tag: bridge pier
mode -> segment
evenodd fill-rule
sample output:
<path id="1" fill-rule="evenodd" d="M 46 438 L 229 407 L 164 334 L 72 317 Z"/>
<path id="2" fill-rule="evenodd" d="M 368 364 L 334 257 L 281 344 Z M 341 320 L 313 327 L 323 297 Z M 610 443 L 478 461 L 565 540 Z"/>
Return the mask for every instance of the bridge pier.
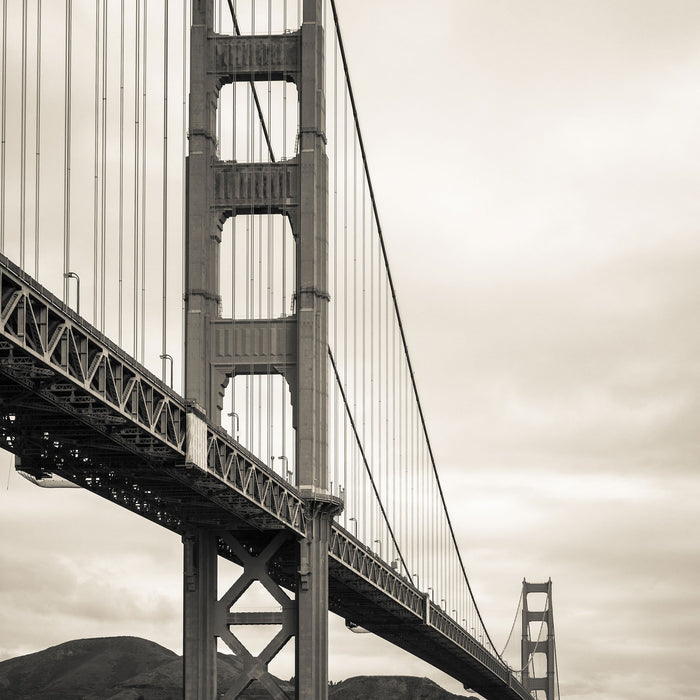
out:
<path id="1" fill-rule="evenodd" d="M 332 517 L 340 510 L 340 502 L 336 499 L 313 501 L 307 524 L 307 537 L 301 541 L 296 596 L 298 617 L 295 654 L 295 671 L 297 700 L 314 700 L 327 697 L 328 681 L 328 555 Z"/>
<path id="2" fill-rule="evenodd" d="M 318 700 L 327 697 L 328 677 L 328 552 L 332 519 L 341 507 L 337 498 L 314 501 L 307 514 L 307 536 L 297 541 L 287 531 L 280 531 L 256 552 L 232 532 L 219 532 L 203 529 L 192 530 L 184 536 L 184 640 L 183 647 L 184 699 L 189 700 L 213 700 L 218 697 L 216 653 L 217 639 L 222 639 L 232 652 L 238 675 L 226 697 L 237 697 L 254 681 L 258 681 L 276 700 L 284 700 L 287 696 L 268 672 L 268 665 L 291 638 L 295 637 L 295 689 L 298 700 Z M 260 583 L 281 608 L 278 612 L 243 612 L 235 610 L 236 603 L 256 580 Z M 235 633 L 235 625 L 278 625 L 279 629 L 259 655 L 253 655 Z M 217 595 L 217 559 L 220 546 L 226 547 L 244 570 L 220 600 Z M 291 597 L 270 575 L 271 568 L 289 556 L 290 548 L 296 563 L 295 598 Z"/>
<path id="3" fill-rule="evenodd" d="M 215 533 L 200 528 L 186 533 L 183 538 L 184 552 L 183 601 L 183 669 L 184 699 L 212 699 L 217 697 L 216 651 L 216 640 L 214 626 L 214 608 L 217 598 L 217 559 L 218 539 Z"/>

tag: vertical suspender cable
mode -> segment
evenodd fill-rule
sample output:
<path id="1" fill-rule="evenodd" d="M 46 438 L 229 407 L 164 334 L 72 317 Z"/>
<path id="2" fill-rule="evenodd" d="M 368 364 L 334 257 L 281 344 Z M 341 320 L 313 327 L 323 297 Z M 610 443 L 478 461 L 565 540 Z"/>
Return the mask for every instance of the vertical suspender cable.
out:
<path id="1" fill-rule="evenodd" d="M 377 339 L 377 391 L 378 407 L 377 430 L 377 456 L 379 468 L 380 484 L 380 492 L 385 499 L 386 497 L 386 464 L 383 459 L 382 449 L 383 445 L 382 399 L 383 395 L 382 354 L 382 302 L 381 285 L 379 277 L 380 266 L 377 266 Z M 372 225 L 371 240 L 374 240 L 374 220 L 372 217 L 371 221 Z M 372 267 L 374 271 L 374 244 L 372 247 Z M 373 280 L 373 290 L 374 288 L 374 278 Z"/>
<path id="2" fill-rule="evenodd" d="M 168 69 L 169 57 L 169 0 L 164 0 L 163 69 L 163 173 L 162 196 L 163 201 L 162 218 L 162 331 L 161 345 L 162 365 L 162 380 L 166 382 L 167 348 L 167 277 L 168 249 L 168 93 L 169 73 Z"/>
<path id="3" fill-rule="evenodd" d="M 334 47 L 333 111 L 333 247 L 334 253 L 333 266 L 333 350 L 338 353 L 338 59 L 337 36 Z M 339 402 L 337 398 L 337 386 L 333 417 L 334 473 L 336 486 L 338 485 L 339 471 Z M 286 83 L 285 85 L 285 98 L 286 96 Z"/>
<path id="4" fill-rule="evenodd" d="M 367 412 L 366 403 L 366 348 L 367 344 L 366 323 L 366 237 L 365 215 L 366 213 L 365 206 L 365 189 L 363 180 L 362 185 L 362 202 L 361 206 L 362 216 L 362 287 L 361 303 L 362 341 L 362 356 L 361 360 L 362 366 L 362 441 L 364 446 L 366 443 L 366 416 Z M 364 488 L 362 494 L 364 503 L 363 512 L 363 522 L 366 521 L 366 513 L 367 497 L 366 488 Z M 374 534 L 370 528 L 370 543 L 373 545 Z"/>
<path id="5" fill-rule="evenodd" d="M 124 223 L 124 85 L 125 63 L 125 0 L 121 0 L 120 7 L 120 86 L 119 109 L 119 201 L 118 206 L 119 210 L 118 219 L 118 345 L 122 345 L 123 321 L 123 245 Z"/>
<path id="6" fill-rule="evenodd" d="M 245 217 L 246 225 L 246 269 L 245 286 L 246 308 L 246 318 L 249 320 L 253 318 L 251 277 L 252 273 L 251 268 L 252 255 L 251 246 L 252 241 L 251 224 L 252 213 L 248 213 Z M 251 396 L 252 392 L 252 381 L 248 371 L 245 376 L 245 393 L 248 449 L 253 450 L 253 409 Z M 253 149 L 251 145 L 252 134 L 251 129 L 252 125 L 251 116 L 251 92 L 247 89 L 246 94 L 246 162 L 251 162 L 253 157 Z"/>
<path id="7" fill-rule="evenodd" d="M 41 140 L 41 80 L 42 58 L 41 54 L 42 42 L 42 5 L 41 0 L 37 0 L 37 13 L 36 82 L 36 93 L 35 148 L 36 152 L 35 171 L 35 209 L 34 264 L 34 276 L 37 280 L 39 276 L 39 260 L 40 218 L 40 162 Z"/>
<path id="8" fill-rule="evenodd" d="M 143 105 L 142 128 L 142 184 L 141 235 L 141 249 L 140 253 L 141 271 L 141 350 L 140 359 L 141 363 L 145 363 L 145 335 L 146 313 L 146 223 L 147 201 L 147 168 L 148 164 L 147 119 L 147 70 L 148 64 L 147 60 L 148 38 L 148 0 L 144 0 L 143 31 Z"/>
<path id="9" fill-rule="evenodd" d="M 375 403 L 374 398 L 375 378 L 374 355 L 375 357 L 374 316 L 374 253 L 373 236 L 374 232 L 373 221 L 370 217 L 370 270 L 369 274 L 370 292 L 370 300 L 369 304 L 370 318 L 370 396 L 369 404 L 370 408 L 370 441 L 373 463 L 376 464 L 378 485 L 380 495 L 382 486 L 381 475 L 381 465 L 379 461 L 374 462 L 375 448 Z M 370 517 L 372 517 L 372 536 L 374 540 L 375 523 L 374 521 L 375 513 L 374 508 Z M 379 525 L 379 521 L 375 524 Z"/>
<path id="10" fill-rule="evenodd" d="M 287 214 L 283 213 L 282 223 L 281 260 L 281 299 L 282 317 L 287 315 L 287 303 L 286 288 L 287 246 L 286 242 L 287 234 Z M 287 416 L 286 393 L 285 380 L 280 382 L 281 429 L 281 456 L 286 457 L 286 420 Z M 287 159 L 287 80 L 282 80 L 282 158 Z M 287 0 L 283 1 L 283 32 L 286 33 L 288 29 L 288 11 Z M 287 179 L 283 178 L 283 199 L 287 200 Z M 284 333 L 284 353 L 290 352 L 287 346 L 287 335 Z M 283 70 L 286 70 L 286 51 L 284 57 Z M 297 466 L 294 464 L 294 473 L 298 473 Z"/>
<path id="11" fill-rule="evenodd" d="M 358 393 L 357 388 L 358 362 L 357 343 L 358 339 L 357 324 L 357 266 L 358 262 L 357 243 L 357 176 L 356 130 L 353 130 L 353 191 L 352 195 L 353 235 L 353 277 L 352 281 L 353 291 L 353 343 L 352 358 L 353 380 L 353 395 L 352 399 L 353 414 L 357 416 L 357 405 Z M 359 480 L 359 468 L 354 459 L 353 463 L 354 477 L 353 491 L 357 496 L 356 500 L 358 507 L 355 516 L 359 516 L 359 506 L 361 506 L 361 496 Z"/>
<path id="12" fill-rule="evenodd" d="M 237 307 L 236 300 L 237 257 L 236 252 L 236 218 L 235 211 L 232 216 L 231 229 L 231 273 L 230 278 L 231 290 L 231 337 L 235 338 L 236 311 Z M 231 435 L 237 440 L 240 421 L 236 411 L 236 388 L 235 381 L 236 377 L 235 358 L 235 353 L 232 353 L 231 368 L 231 383 L 230 387 L 231 403 Z M 231 125 L 232 147 L 231 159 L 235 162 L 237 158 L 237 108 L 236 89 L 237 81 L 234 66 L 234 73 L 232 81 L 232 121 Z M 236 8 L 234 3 L 230 8 L 231 16 L 235 17 Z"/>
<path id="13" fill-rule="evenodd" d="M 25 210 L 26 202 L 26 159 L 27 137 L 26 133 L 27 91 L 27 53 L 28 13 L 27 0 L 23 0 L 22 15 L 22 30 L 21 103 L 21 132 L 20 197 L 20 267 L 24 270 L 25 246 L 26 214 Z"/>
<path id="14" fill-rule="evenodd" d="M 383 451 L 380 457 L 383 469 L 386 498 L 388 502 L 394 489 L 391 481 L 389 467 L 389 342 L 388 301 L 386 295 L 386 282 L 378 278 L 380 301 L 380 322 L 378 330 L 381 348 L 379 361 L 380 373 L 380 392 L 383 397 L 383 420 L 380 416 L 380 447 Z M 391 562 L 392 557 L 389 553 L 386 558 Z"/>
<path id="15" fill-rule="evenodd" d="M 218 103 L 216 113 L 216 157 L 221 159 L 222 124 L 221 121 L 222 116 L 221 101 L 221 94 L 219 90 L 217 101 Z M 222 0 L 218 0 L 218 7 L 214 7 L 211 9 L 217 9 L 216 15 L 217 15 L 215 24 L 216 30 L 219 34 L 223 34 L 223 13 Z"/>
<path id="16" fill-rule="evenodd" d="M 270 357 L 272 349 L 271 341 L 272 333 L 271 319 L 272 313 L 273 291 L 272 287 L 274 246 L 273 229 L 273 219 L 271 211 L 271 199 L 268 199 L 267 234 L 267 289 L 266 312 L 268 330 L 267 365 L 266 369 L 267 409 L 268 414 L 267 427 L 267 463 L 271 464 L 273 429 L 274 425 L 273 396 L 272 390 Z M 272 133 L 272 90 L 271 67 L 272 55 L 268 52 L 268 112 L 267 117 L 268 129 Z M 272 2 L 268 0 L 268 38 L 271 44 L 272 24 Z M 270 192 L 269 197 L 273 197 Z"/>
<path id="17" fill-rule="evenodd" d="M 188 92 L 187 87 L 188 65 L 187 37 L 189 26 L 189 11 L 191 6 L 190 2 L 183 2 L 182 31 L 182 129 L 181 180 L 182 184 L 181 189 L 181 240 L 181 281 L 186 279 L 186 245 L 187 211 L 186 199 L 187 187 L 187 140 L 188 136 L 187 109 Z M 182 295 L 182 312 L 181 321 L 183 330 L 185 326 L 185 308 L 184 295 Z M 182 374 L 184 375 L 184 363 L 182 363 Z M 183 378 L 183 393 L 184 391 L 184 377 Z"/>
<path id="18" fill-rule="evenodd" d="M 344 276 L 343 289 L 344 316 L 343 323 L 343 339 L 344 343 L 343 362 L 343 385 L 348 386 L 348 307 L 349 297 L 348 274 L 348 128 L 347 124 L 348 106 L 347 86 L 344 92 L 344 117 L 343 122 L 344 126 L 343 183 L 343 244 L 344 248 L 343 261 L 343 272 Z M 349 490 L 347 467 L 348 463 L 348 449 L 347 420 L 344 420 L 343 475 L 343 485 L 346 492 L 354 499 L 351 486 Z M 344 516 L 347 527 L 347 521 L 348 503 L 346 498 L 346 506 L 344 510 Z"/>
<path id="19" fill-rule="evenodd" d="M 99 152 L 100 84 L 100 5 L 99 0 L 95 0 L 95 48 L 94 63 L 95 67 L 94 78 L 94 134 L 93 179 L 93 292 L 92 323 L 97 328 L 98 298 L 98 240 L 99 218 Z"/>
<path id="20" fill-rule="evenodd" d="M 135 51 L 134 70 L 134 196 L 133 247 L 133 355 L 137 358 L 138 340 L 138 258 L 140 189 L 139 185 L 140 171 L 139 145 L 140 135 L 140 54 L 141 28 L 140 24 L 141 16 L 141 0 L 136 0 L 135 11 L 135 38 L 134 47 Z"/>
<path id="21" fill-rule="evenodd" d="M 7 44 L 7 0 L 3 0 L 2 63 L 1 88 L 1 114 L 0 119 L 1 123 L 0 148 L 0 252 L 5 253 L 5 187 L 6 153 L 6 88 Z"/>
<path id="22" fill-rule="evenodd" d="M 102 123 L 101 130 L 102 152 L 101 158 L 102 162 L 101 185 L 101 219 L 100 268 L 101 288 L 100 328 L 104 333 L 106 322 L 106 237 L 107 221 L 106 217 L 107 203 L 107 100 L 108 75 L 107 64 L 108 46 L 107 17 L 108 9 L 107 0 L 102 0 Z"/>
<path id="23" fill-rule="evenodd" d="M 72 129 L 71 118 L 72 114 L 71 97 L 71 83 L 72 31 L 72 0 L 66 0 L 66 27 L 65 60 L 64 66 L 65 72 L 64 82 L 65 88 L 65 102 L 64 106 L 65 112 L 64 120 L 65 126 L 64 151 L 64 241 L 63 258 L 64 276 L 63 301 L 67 303 L 68 299 L 68 279 L 66 274 L 70 269 L 70 227 L 71 219 L 70 204 L 71 194 L 70 190 L 71 182 L 71 137 Z"/>

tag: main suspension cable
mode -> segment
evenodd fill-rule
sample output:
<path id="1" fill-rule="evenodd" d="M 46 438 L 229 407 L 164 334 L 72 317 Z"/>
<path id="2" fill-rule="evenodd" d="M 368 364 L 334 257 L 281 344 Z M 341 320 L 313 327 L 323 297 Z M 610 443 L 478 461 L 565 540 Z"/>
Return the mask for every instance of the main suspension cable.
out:
<path id="1" fill-rule="evenodd" d="M 485 626 L 473 593 L 457 543 L 451 519 L 447 509 L 444 494 L 437 470 L 432 446 L 430 442 L 423 410 L 418 393 L 413 369 L 408 350 L 407 342 L 399 310 L 397 297 L 389 265 L 387 252 L 381 226 L 373 187 L 369 171 L 368 162 L 360 128 L 358 113 L 350 79 L 349 70 L 337 12 L 335 0 L 330 1 L 341 56 L 360 150 L 362 157 L 371 202 L 377 226 L 377 230 L 392 298 L 397 323 L 410 377 L 410 381 L 420 417 L 421 425 L 430 456 L 433 471 L 450 534 L 464 579 L 471 595 L 476 613 L 492 649 L 502 661 Z"/>
<path id="2" fill-rule="evenodd" d="M 498 655 L 502 657 L 511 639 L 519 614 L 521 610 L 521 606 L 523 601 L 523 589 L 521 586 L 521 590 L 518 604 L 516 608 L 516 612 L 514 618 L 509 634 L 501 652 L 501 653 Z"/>
<path id="3" fill-rule="evenodd" d="M 255 85 L 251 78 L 250 85 L 255 106 L 266 143 L 271 162 L 276 162 L 269 132 L 266 124 L 264 115 Z M 236 36 L 240 36 L 241 32 L 233 5 L 233 0 L 227 0 L 228 5 L 235 33 Z"/>
<path id="4" fill-rule="evenodd" d="M 395 548 L 400 559 L 407 577 L 410 581 L 411 578 L 410 573 L 400 549 L 384 507 L 370 468 L 345 392 L 340 377 L 331 348 L 328 346 L 328 354 L 334 374 L 346 411 L 355 439 L 356 444 L 359 451 L 374 492 Z"/>

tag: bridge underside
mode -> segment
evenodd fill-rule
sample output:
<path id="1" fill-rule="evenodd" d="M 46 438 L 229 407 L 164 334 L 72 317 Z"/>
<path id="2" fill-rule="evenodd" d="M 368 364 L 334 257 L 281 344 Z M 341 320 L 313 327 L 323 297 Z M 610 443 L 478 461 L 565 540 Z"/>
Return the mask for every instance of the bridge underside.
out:
<path id="1" fill-rule="evenodd" d="M 71 415 L 46 397 L 33 379 L 8 370 L 6 350 L 0 348 L 0 437 L 3 446 L 18 455 L 17 467 L 37 477 L 54 473 L 181 535 L 193 527 L 235 531 L 237 539 L 253 554 L 258 554 L 282 526 L 271 518 L 259 518 L 259 528 L 251 528 L 251 505 L 245 498 L 231 491 L 223 495 L 216 480 L 176 460 L 163 460 L 156 464 L 107 439 L 106 431 L 97 432 L 90 418 L 84 415 Z M 421 617 L 401 603 L 389 597 L 371 581 L 331 556 L 329 562 L 329 597 L 331 610 L 424 660 L 486 696 L 493 699 L 524 697 L 494 677 L 479 660 L 459 647 L 435 627 L 425 625 Z M 297 552 L 294 540 L 290 540 L 272 561 L 271 577 L 284 588 L 295 591 L 297 577 Z M 220 542 L 220 555 L 237 564 L 241 563 L 225 543 Z M 348 543 L 363 549 L 349 534 L 334 526 L 335 534 Z M 23 363 L 25 373 L 30 364 Z"/>
<path id="2" fill-rule="evenodd" d="M 0 259 L 0 446 L 18 456 L 17 467 L 39 478 L 54 473 L 181 535 L 195 528 L 232 533 L 249 552 L 257 555 L 281 529 L 293 534 L 270 562 L 270 577 L 282 587 L 295 591 L 298 575 L 298 540 L 304 537 L 307 519 L 297 491 L 218 429 L 207 426 L 205 464 L 194 461 L 185 434 L 189 408 L 184 401 L 31 280 Z M 493 700 L 531 697 L 524 688 L 477 642 L 412 585 L 337 524 L 333 523 L 329 548 L 329 609 L 408 651 Z M 233 550 L 219 538 L 219 555 L 240 564 Z"/>

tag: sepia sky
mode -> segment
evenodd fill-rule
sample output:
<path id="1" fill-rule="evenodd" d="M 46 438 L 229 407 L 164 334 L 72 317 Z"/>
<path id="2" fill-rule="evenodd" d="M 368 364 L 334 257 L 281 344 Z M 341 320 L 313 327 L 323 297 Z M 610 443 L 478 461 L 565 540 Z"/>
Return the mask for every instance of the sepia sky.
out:
<path id="1" fill-rule="evenodd" d="M 643 700 L 697 697 L 700 608 L 700 443 L 696 432 L 700 413 L 700 89 L 700 4 L 693 0 L 435 0 L 337 0 L 364 139 L 413 364 L 435 454 L 470 580 L 492 638 L 501 646 L 510 629 L 523 580 L 552 580 L 561 695 L 568 700 Z M 177 537 L 85 492 L 37 489 L 13 474 L 7 456 L 0 460 L 0 659 L 30 652 L 74 638 L 123 634 L 143 636 L 181 652 L 181 546 Z M 331 630 L 331 678 L 376 673 L 428 674 L 447 686 L 446 677 L 367 635 L 353 635 L 335 618 Z"/>

